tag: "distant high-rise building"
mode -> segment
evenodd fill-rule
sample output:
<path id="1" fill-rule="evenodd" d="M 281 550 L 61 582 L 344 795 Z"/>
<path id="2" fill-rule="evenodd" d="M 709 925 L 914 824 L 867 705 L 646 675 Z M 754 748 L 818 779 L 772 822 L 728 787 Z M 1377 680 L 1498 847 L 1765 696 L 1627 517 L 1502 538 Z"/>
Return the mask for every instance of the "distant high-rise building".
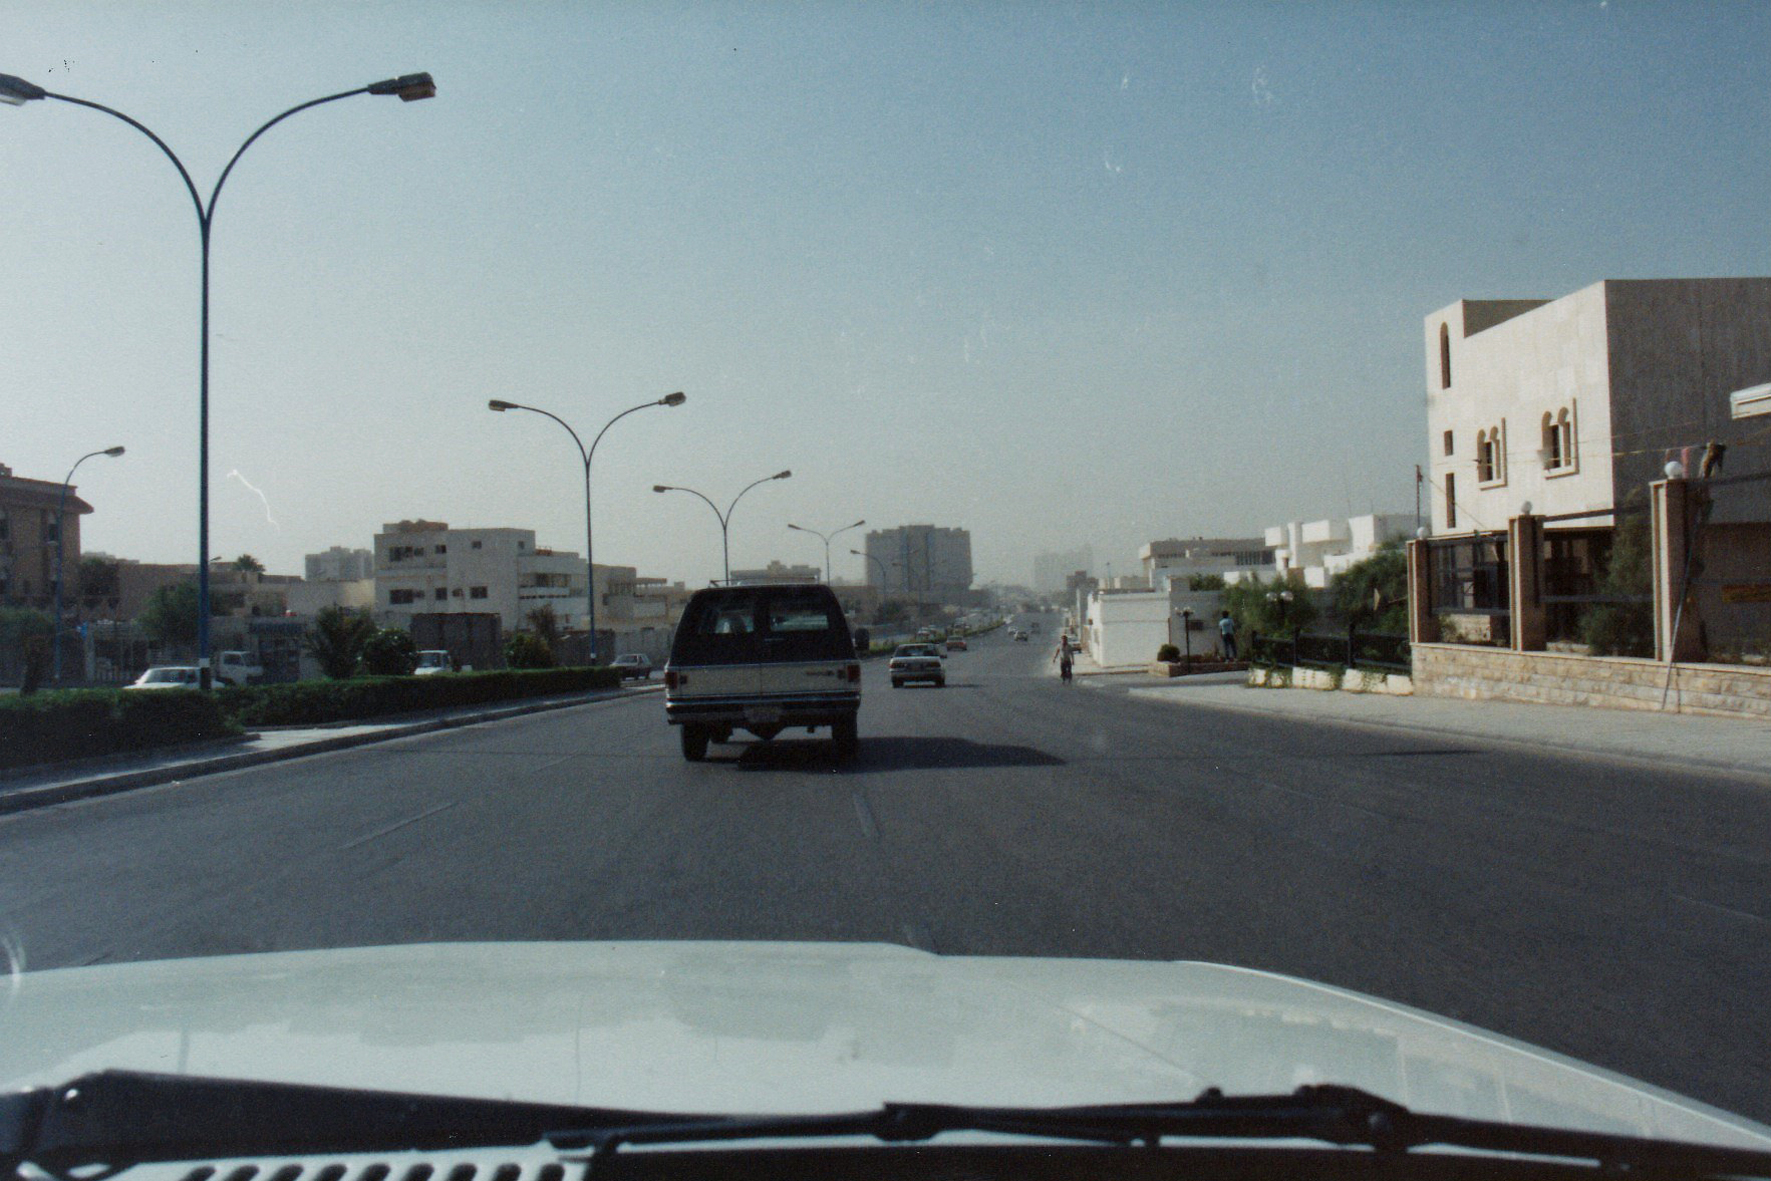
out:
<path id="1" fill-rule="evenodd" d="M 309 581 L 354 581 L 373 578 L 375 574 L 374 552 L 368 549 L 333 546 L 324 552 L 305 555 L 305 578 Z"/>
<path id="2" fill-rule="evenodd" d="M 1039 554 L 1034 558 L 1032 587 L 1036 592 L 1047 593 L 1067 589 L 1067 578 L 1076 571 L 1092 572 L 1093 561 L 1092 546 L 1086 545 L 1074 550 Z"/>
<path id="3" fill-rule="evenodd" d="M 912 595 L 924 600 L 961 603 L 969 592 L 974 577 L 969 530 L 928 525 L 909 525 L 867 533 L 865 548 L 869 585 L 880 587 L 884 593 Z"/>

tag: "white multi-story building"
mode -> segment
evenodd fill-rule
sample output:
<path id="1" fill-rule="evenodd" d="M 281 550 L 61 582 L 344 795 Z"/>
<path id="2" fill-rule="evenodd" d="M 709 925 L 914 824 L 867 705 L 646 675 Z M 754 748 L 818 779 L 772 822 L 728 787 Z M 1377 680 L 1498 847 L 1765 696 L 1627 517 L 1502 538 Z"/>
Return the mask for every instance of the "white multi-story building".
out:
<path id="1" fill-rule="evenodd" d="M 1047 594 L 1064 590 L 1069 576 L 1078 571 L 1093 571 L 1093 555 L 1092 546 L 1085 545 L 1073 551 L 1039 554 L 1034 558 L 1032 589 L 1038 593 Z"/>
<path id="2" fill-rule="evenodd" d="M 1417 525 L 1414 516 L 1397 514 L 1368 514 L 1359 517 L 1290 523 L 1267 528 L 1264 541 L 1274 550 L 1276 572 L 1282 575 L 1295 571 L 1300 573 L 1306 586 L 1317 589 L 1325 589 L 1335 575 L 1378 552 L 1387 543 L 1404 541 L 1413 536 Z"/>
<path id="3" fill-rule="evenodd" d="M 534 530 L 507 528 L 451 529 L 446 523 L 418 520 L 387 524 L 375 538 L 375 613 L 385 625 L 409 627 L 412 616 L 422 613 L 495 613 L 507 631 L 525 625 L 530 612 L 546 604 L 552 607 L 563 631 L 587 628 L 586 561 L 579 554 L 536 546 Z M 597 565 L 598 631 L 633 619 L 636 572 L 633 567 Z"/>
<path id="4" fill-rule="evenodd" d="M 1771 278 L 1602 281 L 1558 299 L 1462 300 L 1424 318 L 1431 498 L 1428 523 L 1434 536 L 1503 531 L 1528 503 L 1537 515 L 1606 511 L 1641 498 L 1671 458 L 1688 462 L 1708 441 L 1737 442 L 1763 428 L 1730 419 L 1729 393 L 1771 380 Z M 1611 524 L 1600 515 L 1565 527 Z"/>
<path id="5" fill-rule="evenodd" d="M 1246 538 L 1216 538 L 1170 539 L 1150 542 L 1141 548 L 1139 556 L 1143 568 L 1144 585 L 1153 590 L 1166 593 L 1170 581 L 1179 581 L 1183 588 L 1191 575 L 1219 575 L 1232 582 L 1249 575 L 1267 578 L 1272 574 L 1275 562 L 1274 551 L 1264 538 Z"/>

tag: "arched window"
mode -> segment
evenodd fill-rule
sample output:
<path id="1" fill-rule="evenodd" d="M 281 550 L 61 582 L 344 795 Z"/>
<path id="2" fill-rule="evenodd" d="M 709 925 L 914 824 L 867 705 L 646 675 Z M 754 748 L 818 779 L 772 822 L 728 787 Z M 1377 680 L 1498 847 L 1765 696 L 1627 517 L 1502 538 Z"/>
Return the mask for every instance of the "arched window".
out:
<path id="1" fill-rule="evenodd" d="M 1449 330 L 1448 324 L 1442 323 L 1440 327 L 1439 342 L 1441 377 L 1441 389 L 1449 389 L 1452 381 L 1451 372 L 1451 352 Z"/>
<path id="2" fill-rule="evenodd" d="M 1558 424 L 1547 411 L 1542 417 L 1541 426 L 1541 446 L 1544 456 L 1544 466 L 1546 470 L 1554 470 L 1562 467 L 1561 439 Z"/>
<path id="3" fill-rule="evenodd" d="M 1561 466 L 1571 466 L 1574 462 L 1574 442 L 1572 412 L 1570 408 L 1564 407 L 1559 411 L 1556 426 L 1557 448 Z"/>
<path id="4" fill-rule="evenodd" d="M 1489 432 L 1484 430 L 1478 432 L 1476 439 L 1476 455 L 1477 479 L 1479 484 L 1490 482 L 1493 478 L 1491 443 Z"/>

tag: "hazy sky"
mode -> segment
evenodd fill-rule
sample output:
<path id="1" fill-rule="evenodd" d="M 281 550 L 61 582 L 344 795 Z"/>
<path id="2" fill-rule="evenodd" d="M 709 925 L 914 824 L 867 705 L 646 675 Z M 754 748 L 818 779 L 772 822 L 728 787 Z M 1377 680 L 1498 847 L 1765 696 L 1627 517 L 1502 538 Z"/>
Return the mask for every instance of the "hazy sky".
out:
<path id="1" fill-rule="evenodd" d="M 609 432 L 596 458 L 597 558 L 695 582 L 719 574 L 718 525 L 704 503 L 650 485 L 689 484 L 723 503 L 751 480 L 787 466 L 795 477 L 751 492 L 733 520 L 733 564 L 822 560 L 819 542 L 784 527 L 926 522 L 970 528 L 979 578 L 1027 581 L 1035 552 L 1087 544 L 1122 571 L 1150 538 L 1248 533 L 1282 520 L 1413 507 L 1412 467 L 1425 453 L 1424 315 L 1461 297 L 1560 296 L 1599 279 L 1771 274 L 1770 5 L 1759 3 L 1039 4 L 779 3 L 75 3 L 0 1 L 0 71 L 126 111 L 168 140 L 206 193 L 231 154 L 260 123 L 295 103 L 408 71 L 433 71 L 440 97 L 416 104 L 363 96 L 299 114 L 255 143 L 227 183 L 214 224 L 212 552 L 256 554 L 280 572 L 327 545 L 367 546 L 381 522 L 420 515 L 462 526 L 533 526 L 544 544 L 583 549 L 581 469 L 566 433 L 540 416 L 489 414 L 489 396 L 542 405 L 591 435 L 624 408 L 682 388 L 689 404 L 632 415 Z M 175 171 L 146 138 L 113 118 L 60 102 L 0 108 L 2 461 L 27 476 L 57 480 L 80 453 L 121 442 L 130 453 L 81 468 L 87 547 L 158 562 L 196 559 L 197 219 Z M 839 541 L 837 575 L 863 573 Z"/>

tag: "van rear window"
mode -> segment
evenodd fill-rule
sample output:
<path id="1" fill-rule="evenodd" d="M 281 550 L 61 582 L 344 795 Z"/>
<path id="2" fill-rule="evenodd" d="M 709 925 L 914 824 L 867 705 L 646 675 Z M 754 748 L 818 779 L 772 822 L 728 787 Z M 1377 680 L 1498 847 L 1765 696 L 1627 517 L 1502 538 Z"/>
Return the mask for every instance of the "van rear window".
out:
<path id="1" fill-rule="evenodd" d="M 824 588 L 782 587 L 721 588 L 698 593 L 687 607 L 673 643 L 671 660 L 681 664 L 752 663 L 853 658 L 854 650 L 847 623 L 833 594 Z"/>

